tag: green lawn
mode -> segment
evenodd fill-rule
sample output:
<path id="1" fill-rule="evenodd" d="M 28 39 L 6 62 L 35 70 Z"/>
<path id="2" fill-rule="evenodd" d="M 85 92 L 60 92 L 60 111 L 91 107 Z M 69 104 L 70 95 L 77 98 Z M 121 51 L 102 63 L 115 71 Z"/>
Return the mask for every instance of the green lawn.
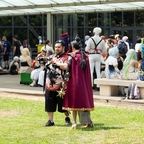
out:
<path id="1" fill-rule="evenodd" d="M 64 126 L 64 115 L 60 113 L 56 112 L 54 120 L 56 125 L 52 127 L 44 127 L 44 125 L 47 121 L 47 113 L 44 112 L 44 102 L 38 101 L 27 100 L 17 99 L 13 99 L 0 97 L 0 144 L 144 144 L 144 111 L 136 110 L 123 109 L 111 107 L 95 107 L 95 109 L 92 113 L 92 119 L 94 123 L 94 128 L 87 128 L 79 127 L 76 129 L 71 130 L 71 126 Z"/>

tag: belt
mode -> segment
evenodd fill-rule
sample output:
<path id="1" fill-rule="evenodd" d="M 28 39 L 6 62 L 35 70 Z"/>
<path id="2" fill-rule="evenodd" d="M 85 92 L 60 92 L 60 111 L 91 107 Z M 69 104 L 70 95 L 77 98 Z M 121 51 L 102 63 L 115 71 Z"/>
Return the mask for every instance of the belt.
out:
<path id="1" fill-rule="evenodd" d="M 99 53 L 88 53 L 91 54 L 101 54 Z"/>

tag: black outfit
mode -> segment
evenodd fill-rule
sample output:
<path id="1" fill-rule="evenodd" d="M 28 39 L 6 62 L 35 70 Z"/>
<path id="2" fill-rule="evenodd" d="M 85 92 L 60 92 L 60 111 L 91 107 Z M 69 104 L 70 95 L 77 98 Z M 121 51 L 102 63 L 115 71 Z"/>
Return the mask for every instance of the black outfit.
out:
<path id="1" fill-rule="evenodd" d="M 21 62 L 21 66 L 29 66 L 27 62 Z"/>
<path id="2" fill-rule="evenodd" d="M 58 112 L 66 112 L 66 110 L 62 110 L 63 102 L 63 98 L 62 98 L 56 95 L 58 95 L 58 92 L 54 91 L 48 91 L 46 88 L 45 99 L 45 111 L 48 112 L 55 112 L 57 108 L 57 103 L 58 105 Z"/>
<path id="3" fill-rule="evenodd" d="M 142 60 L 141 52 L 136 52 L 137 56 L 137 60 L 140 61 L 138 60 Z"/>
<path id="4" fill-rule="evenodd" d="M 14 45 L 16 48 L 16 50 L 14 56 L 16 56 L 20 57 L 21 53 L 20 50 L 20 46 L 21 46 L 19 41 L 17 40 L 18 41 L 14 41 Z"/>
<path id="5" fill-rule="evenodd" d="M 13 62 L 12 66 L 11 64 L 10 73 L 12 75 L 18 75 L 18 72 L 16 71 L 17 69 L 16 65 L 14 63 L 16 62 Z"/>
<path id="6" fill-rule="evenodd" d="M 62 110 L 63 100 L 63 98 L 62 98 L 58 96 L 57 97 L 58 93 L 56 90 L 48 90 L 46 87 L 45 89 L 45 111 L 48 112 L 55 112 L 57 108 L 58 105 L 58 111 L 61 112 L 67 112 L 66 110 Z M 61 56 L 54 54 L 49 57 L 51 58 L 53 58 L 51 59 L 61 62 L 59 61 L 63 62 L 67 61 L 67 55 L 65 54 L 59 55 Z M 51 77 L 52 79 L 54 78 L 55 80 L 55 76 L 53 74 Z"/>
<path id="7" fill-rule="evenodd" d="M 121 70 L 122 70 L 123 66 L 123 62 L 120 60 L 118 60 L 118 69 Z"/>
<path id="8" fill-rule="evenodd" d="M 3 55 L 4 62 L 5 61 L 9 61 L 10 50 L 9 52 L 8 47 L 9 44 L 8 43 L 10 42 L 6 41 L 4 43 L 4 49 L 6 49 L 6 51 L 5 55 Z"/>

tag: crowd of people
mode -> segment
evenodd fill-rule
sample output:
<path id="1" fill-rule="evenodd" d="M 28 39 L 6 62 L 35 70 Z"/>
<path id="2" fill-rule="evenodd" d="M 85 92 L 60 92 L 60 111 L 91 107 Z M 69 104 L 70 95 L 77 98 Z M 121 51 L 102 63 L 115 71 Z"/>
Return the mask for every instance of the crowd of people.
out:
<path id="1" fill-rule="evenodd" d="M 77 35 L 74 40 L 70 42 L 68 33 L 60 34 L 60 40 L 56 41 L 53 48 L 49 40 L 45 40 L 45 45 L 41 48 L 41 52 L 36 56 L 35 60 L 31 60 L 30 52 L 26 45 L 21 52 L 19 47 L 20 45 L 16 35 L 13 37 L 14 43 L 13 56 L 13 60 L 9 65 L 8 48 L 8 42 L 5 35 L 3 37 L 4 45 L 3 43 L 4 52 L 3 56 L 5 63 L 5 68 L 10 69 L 10 73 L 13 74 L 29 73 L 32 80 L 31 87 L 38 86 L 42 86 L 45 91 L 45 110 L 48 115 L 48 120 L 45 126 L 54 126 L 54 112 L 58 109 L 59 112 L 64 113 L 66 125 L 71 124 L 69 116 L 70 112 L 72 113 L 72 128 L 77 128 L 77 114 L 79 117 L 80 124 L 86 127 L 93 127 L 93 123 L 90 112 L 94 109 L 93 93 L 93 89 L 100 91 L 100 85 L 94 86 L 93 80 L 96 78 L 120 79 L 135 80 L 139 80 L 140 76 L 140 72 L 142 68 L 142 38 L 138 38 L 136 44 L 134 48 L 131 47 L 129 43 L 128 36 L 122 36 L 118 34 L 112 35 L 108 37 L 101 35 L 102 30 L 99 26 L 93 29 L 94 36 L 85 35 L 85 48 L 82 47 L 81 39 Z M 119 95 L 126 95 L 125 87 L 119 85 Z"/>

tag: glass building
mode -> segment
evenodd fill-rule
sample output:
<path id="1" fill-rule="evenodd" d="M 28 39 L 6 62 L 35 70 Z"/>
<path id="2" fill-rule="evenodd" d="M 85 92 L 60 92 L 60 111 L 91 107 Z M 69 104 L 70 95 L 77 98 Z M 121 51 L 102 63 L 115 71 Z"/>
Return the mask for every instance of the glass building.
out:
<path id="1" fill-rule="evenodd" d="M 84 38 L 85 35 L 93 35 L 93 33 L 92 32 L 94 27 L 98 27 L 97 26 L 102 28 L 102 35 L 108 36 L 114 34 L 120 34 L 123 36 L 125 35 L 129 37 L 130 42 L 134 45 L 136 42 L 137 37 L 143 37 L 144 29 L 144 11 L 125 11 L 121 12 L 110 12 L 92 13 L 72 14 L 68 14 L 54 15 L 55 35 L 55 37 L 57 40 L 61 32 L 62 33 L 68 31 L 70 35 L 70 39 L 74 39 L 77 33 L 81 38 Z"/>
<path id="2" fill-rule="evenodd" d="M 121 12 L 107 12 L 89 13 L 67 14 L 55 14 L 51 16 L 52 18 L 53 29 L 51 33 L 47 33 L 47 16 L 46 14 L 36 15 L 18 16 L 0 17 L 0 37 L 4 36 L 5 34 L 12 43 L 12 37 L 15 33 L 16 34 L 18 35 L 20 40 L 22 41 L 23 40 L 27 37 L 29 40 L 31 47 L 35 47 L 35 46 L 38 42 L 38 35 L 43 36 L 44 39 L 46 39 L 48 34 L 52 38 L 53 42 L 58 39 L 60 38 L 60 34 L 66 32 L 68 32 L 70 36 L 70 40 L 73 40 L 77 34 L 83 39 L 86 35 L 93 35 L 92 30 L 93 32 L 93 28 L 98 26 L 102 28 L 102 35 L 108 36 L 114 34 L 121 34 L 122 36 L 127 35 L 129 38 L 130 42 L 134 45 L 136 42 L 137 37 L 142 37 L 144 32 L 144 11 L 125 11 Z"/>
<path id="3" fill-rule="evenodd" d="M 32 48 L 36 47 L 36 44 L 38 44 L 38 36 L 42 36 L 44 40 L 45 39 L 49 39 L 54 45 L 55 40 L 59 39 L 61 33 L 68 32 L 70 36 L 70 40 L 73 40 L 77 34 L 84 40 L 85 35 L 92 35 L 93 28 L 98 26 L 102 28 L 102 35 L 108 36 L 110 35 L 120 33 L 122 36 L 127 35 L 130 41 L 134 46 L 137 37 L 142 37 L 144 30 L 144 12 L 143 8 L 144 2 L 141 0 L 136 1 L 134 0 L 120 0 L 117 2 L 114 0 L 64 0 L 58 1 L 60 0 L 10 0 L 12 1 L 6 0 L 0 0 L 0 38 L 4 35 L 8 36 L 8 40 L 12 42 L 12 35 L 17 34 L 21 42 L 27 37 Z"/>

